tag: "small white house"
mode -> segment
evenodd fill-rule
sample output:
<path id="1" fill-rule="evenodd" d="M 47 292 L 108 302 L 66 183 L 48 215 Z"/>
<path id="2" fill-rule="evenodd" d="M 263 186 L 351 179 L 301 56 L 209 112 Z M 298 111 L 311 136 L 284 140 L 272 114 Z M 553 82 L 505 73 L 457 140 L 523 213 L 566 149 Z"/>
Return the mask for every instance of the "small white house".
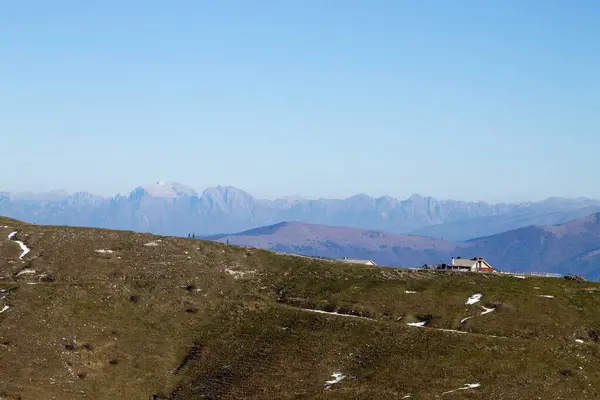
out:
<path id="1" fill-rule="evenodd" d="M 496 272 L 496 269 L 493 267 L 481 257 L 475 257 L 471 259 L 467 259 L 459 257 L 453 258 L 452 259 L 452 265 L 461 268 L 466 268 L 473 272 Z"/>
<path id="2" fill-rule="evenodd" d="M 481 257 L 468 258 L 454 257 L 453 256 L 451 264 L 444 264 L 424 265 L 423 268 L 426 269 L 449 270 L 457 271 L 478 272 L 497 272 L 497 270 Z"/>

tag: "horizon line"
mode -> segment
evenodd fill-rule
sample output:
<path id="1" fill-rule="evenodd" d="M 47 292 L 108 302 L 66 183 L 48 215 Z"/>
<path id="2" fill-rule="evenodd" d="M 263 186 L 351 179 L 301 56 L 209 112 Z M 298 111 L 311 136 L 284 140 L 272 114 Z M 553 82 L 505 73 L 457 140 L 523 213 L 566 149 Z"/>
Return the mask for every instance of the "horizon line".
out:
<path id="1" fill-rule="evenodd" d="M 154 185 L 181 185 L 193 191 L 196 194 L 189 197 L 201 197 L 206 192 L 212 189 L 234 189 L 246 193 L 254 199 L 260 201 L 272 201 L 295 199 L 310 201 L 333 201 L 338 200 L 342 201 L 349 200 L 356 197 L 366 197 L 370 199 L 377 200 L 387 198 L 401 202 L 407 202 L 414 198 L 430 199 L 436 201 L 449 201 L 469 203 L 482 203 L 493 206 L 502 205 L 519 205 L 539 203 L 551 200 L 577 200 L 600 201 L 599 199 L 592 198 L 584 196 L 568 197 L 551 196 L 538 200 L 529 200 L 517 202 L 493 202 L 482 200 L 472 200 L 440 199 L 436 197 L 414 193 L 403 199 L 389 195 L 374 196 L 363 192 L 359 192 L 347 197 L 308 197 L 298 194 L 275 197 L 258 197 L 245 190 L 235 186 L 219 184 L 215 186 L 208 186 L 201 190 L 197 190 L 190 186 L 174 181 L 161 181 L 153 183 L 143 184 L 135 187 L 130 191 L 128 195 L 123 195 L 119 192 L 112 195 L 100 195 L 84 190 L 70 192 L 64 189 L 54 189 L 46 191 L 0 191 L 0 194 L 6 194 L 14 196 L 23 196 L 28 195 L 33 196 L 52 195 L 68 197 L 79 194 L 87 194 L 104 199 L 112 199 L 118 197 L 129 197 L 134 192 L 139 189 L 144 189 L 149 186 Z M 159 197 L 169 198 L 162 196 L 154 196 Z"/>

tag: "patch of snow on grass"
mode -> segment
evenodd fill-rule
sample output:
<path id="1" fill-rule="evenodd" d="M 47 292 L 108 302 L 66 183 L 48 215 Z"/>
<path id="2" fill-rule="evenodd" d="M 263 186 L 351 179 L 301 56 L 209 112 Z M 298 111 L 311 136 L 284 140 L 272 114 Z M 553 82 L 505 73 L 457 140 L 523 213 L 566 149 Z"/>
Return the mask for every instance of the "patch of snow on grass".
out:
<path id="1" fill-rule="evenodd" d="M 30 249 L 21 241 L 15 241 L 20 247 L 22 251 L 21 256 L 20 254 L 19 259 L 21 259 L 30 252 Z"/>
<path id="2" fill-rule="evenodd" d="M 450 332 L 454 333 L 467 334 L 467 332 L 463 331 L 456 330 L 450 329 L 438 328 L 440 329 L 435 329 L 437 330 L 445 332 Z"/>
<path id="3" fill-rule="evenodd" d="M 234 277 L 234 279 L 237 279 L 238 277 L 242 277 L 247 274 L 253 274 L 257 272 L 253 270 L 251 271 L 237 271 L 227 268 L 224 270 L 230 275 Z"/>
<path id="4" fill-rule="evenodd" d="M 574 340 L 578 343 L 584 343 L 584 341 L 580 339 L 579 339 Z"/>
<path id="5" fill-rule="evenodd" d="M 22 241 L 15 240 L 16 243 L 19 244 L 20 247 L 22 251 L 21 256 L 20 254 L 19 259 L 21 259 L 27 254 L 31 251 L 30 250 Z M 11 232 L 8 236 L 8 240 L 13 240 L 17 232 L 15 231 L 16 232 Z"/>
<path id="6" fill-rule="evenodd" d="M 480 301 L 482 297 L 482 294 L 475 294 L 468 298 L 465 304 L 470 305 L 474 304 Z"/>
<path id="7" fill-rule="evenodd" d="M 523 279 L 527 279 L 526 278 L 525 276 L 518 275 L 514 275 L 515 278 Z"/>
<path id="8" fill-rule="evenodd" d="M 160 245 L 155 241 L 150 241 L 152 242 L 145 243 L 144 246 L 150 247 L 154 247 Z"/>
<path id="9" fill-rule="evenodd" d="M 414 291 L 405 290 L 405 293 L 408 294 L 415 294 L 418 292 Z"/>
<path id="10" fill-rule="evenodd" d="M 328 389 L 333 385 L 338 383 L 344 379 L 346 377 L 340 372 L 334 372 L 331 376 L 333 379 L 326 381 L 325 386 L 326 389 Z"/>
<path id="11" fill-rule="evenodd" d="M 449 391 L 442 393 L 442 395 L 449 394 L 455 392 L 459 390 L 465 390 L 477 388 L 481 386 L 479 383 L 474 383 L 476 384 L 465 384 L 464 387 L 457 389 Z"/>
<path id="12" fill-rule="evenodd" d="M 18 272 L 16 276 L 18 277 L 19 276 L 27 274 L 34 274 L 37 272 L 33 269 L 24 269 L 19 272 Z"/>
<path id="13" fill-rule="evenodd" d="M 5 305 L 1 311 L 0 309 L 0 313 L 2 313 L 9 309 L 9 308 L 10 307 Z"/>
<path id="14" fill-rule="evenodd" d="M 482 306 L 482 308 L 485 310 L 479 315 L 484 315 L 492 312 L 496 309 L 494 308 L 487 308 Z"/>
<path id="15" fill-rule="evenodd" d="M 466 317 L 461 320 L 460 323 L 463 323 L 472 318 L 474 317 L 472 316 L 468 316 L 470 317 Z"/>
<path id="16" fill-rule="evenodd" d="M 99 250 L 95 250 L 96 252 L 101 253 L 113 253 L 113 250 L 107 250 L 101 249 Z"/>
<path id="17" fill-rule="evenodd" d="M 408 326 L 419 327 L 424 327 L 427 323 L 429 321 L 420 321 L 422 322 L 411 323 L 407 323 Z"/>
<path id="18" fill-rule="evenodd" d="M 474 383 L 476 384 L 465 384 L 465 388 L 464 389 L 470 389 L 477 388 L 481 386 L 479 383 Z M 462 390 L 463 390 L 463 389 L 459 389 Z"/>
<path id="19" fill-rule="evenodd" d="M 554 298 L 554 296 L 550 295 L 540 295 L 540 297 L 547 298 Z"/>
<path id="20" fill-rule="evenodd" d="M 321 310 L 311 309 L 302 309 L 302 310 L 310 312 L 325 314 L 337 316 L 348 317 L 358 318 L 372 320 L 374 319 L 356 315 L 339 313 L 335 312 L 329 312 Z"/>

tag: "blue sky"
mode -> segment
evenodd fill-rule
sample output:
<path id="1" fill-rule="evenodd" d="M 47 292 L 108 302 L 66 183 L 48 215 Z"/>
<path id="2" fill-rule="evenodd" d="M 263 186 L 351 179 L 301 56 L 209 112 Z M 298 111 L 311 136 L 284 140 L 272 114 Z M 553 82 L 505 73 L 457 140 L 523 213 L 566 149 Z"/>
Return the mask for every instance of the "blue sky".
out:
<path id="1" fill-rule="evenodd" d="M 600 198 L 598 181 L 600 138 L 600 3 L 589 1 L 409 1 L 393 0 L 185 1 L 21 1 L 3 2 L 0 13 L 0 129 L 2 141 L 0 191 L 64 189 L 71 191 L 85 190 L 100 194 L 128 193 L 135 186 L 160 180 L 178 181 L 199 189 L 218 184 L 238 186 L 261 198 L 299 194 L 309 197 L 344 197 L 359 193 L 407 197 L 413 193 L 464 200 L 509 201 L 535 200 L 551 196 Z"/>

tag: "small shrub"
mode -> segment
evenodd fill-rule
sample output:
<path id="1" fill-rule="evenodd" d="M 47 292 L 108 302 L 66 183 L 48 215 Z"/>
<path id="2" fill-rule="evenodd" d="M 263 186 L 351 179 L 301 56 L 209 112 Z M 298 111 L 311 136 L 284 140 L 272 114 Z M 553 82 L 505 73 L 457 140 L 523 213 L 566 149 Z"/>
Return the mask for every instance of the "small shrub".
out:
<path id="1" fill-rule="evenodd" d="M 193 307 L 189 307 L 184 310 L 188 313 L 198 313 L 199 311 L 200 310 L 196 307 L 195 307 L 191 306 Z"/>
<path id="2" fill-rule="evenodd" d="M 87 343 L 83 345 L 84 348 L 89 351 L 93 351 L 94 350 L 94 346 L 92 345 L 93 344 Z"/>
<path id="3" fill-rule="evenodd" d="M 336 305 L 331 303 L 327 303 L 323 308 L 324 311 L 329 312 L 335 312 L 336 308 Z"/>
<path id="4" fill-rule="evenodd" d="M 564 369 L 566 370 L 561 370 L 560 373 L 561 375 L 566 376 L 572 376 L 572 371 L 569 369 Z"/>
<path id="5" fill-rule="evenodd" d="M 133 296 L 130 296 L 130 301 L 134 303 L 135 304 L 139 303 L 139 296 L 135 295 L 131 295 Z"/>
<path id="6" fill-rule="evenodd" d="M 119 360 L 115 358 L 116 359 L 111 359 L 109 362 L 110 365 L 117 365 L 119 364 Z"/>
<path id="7" fill-rule="evenodd" d="M 87 372 L 81 372 L 77 374 L 77 377 L 82 380 L 86 378 L 88 374 Z"/>
<path id="8" fill-rule="evenodd" d="M 73 341 L 72 341 L 65 344 L 65 349 L 71 351 L 75 351 L 77 348 L 76 343 Z"/>
<path id="9" fill-rule="evenodd" d="M 197 287 L 197 286 L 193 284 L 190 284 L 186 286 L 186 290 L 189 292 L 194 291 Z"/>

